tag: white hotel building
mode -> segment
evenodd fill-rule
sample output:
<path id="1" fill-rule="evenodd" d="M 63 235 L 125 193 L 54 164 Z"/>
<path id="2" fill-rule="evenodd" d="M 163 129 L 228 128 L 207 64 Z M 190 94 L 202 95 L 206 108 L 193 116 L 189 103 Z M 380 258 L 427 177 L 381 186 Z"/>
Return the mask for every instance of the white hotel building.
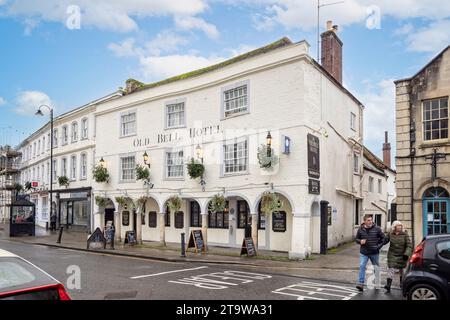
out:
<path id="1" fill-rule="evenodd" d="M 181 233 L 188 235 L 192 229 L 201 229 L 208 246 L 240 247 L 246 232 L 253 237 L 257 248 L 288 253 L 291 259 L 301 259 L 352 239 L 358 210 L 357 201 L 362 199 L 363 149 L 363 106 L 342 84 L 342 44 L 333 28 L 322 34 L 322 66 L 310 57 L 308 42 L 293 43 L 287 38 L 213 66 L 151 84 L 145 85 L 130 79 L 125 90 L 67 114 L 56 121 L 59 140 L 65 125 L 69 129 L 67 145 L 63 146 L 60 140 L 56 152 L 57 163 L 56 172 L 61 172 L 65 160 L 68 175 L 73 178 L 68 189 L 93 188 L 86 198 L 92 206 L 91 231 L 98 227 L 103 229 L 108 221 L 113 221 L 117 239 L 124 240 L 127 231 L 135 230 L 138 241 L 179 242 Z M 29 154 L 24 166 L 23 181 L 40 177 L 36 170 L 48 167 L 48 152 L 34 153 L 35 140 L 49 135 L 46 126 L 24 142 L 21 148 Z M 204 188 L 187 174 L 186 164 L 196 153 L 196 147 L 201 148 L 205 167 Z M 262 169 L 258 161 L 258 147 L 264 145 L 269 131 L 272 137 L 272 148 L 279 161 L 272 170 Z M 281 199 L 282 208 L 266 216 L 260 213 L 260 199 L 265 192 L 273 192 Z M 144 163 L 144 152 L 149 156 L 151 185 L 136 180 L 135 165 Z M 91 179 L 91 168 L 102 160 L 110 175 L 108 182 L 99 184 Z M 211 213 L 208 209 L 209 200 L 216 194 L 225 195 L 228 205 L 224 212 Z M 174 194 L 182 199 L 181 210 L 176 213 L 167 211 L 166 200 Z M 72 143 L 70 129 L 75 121 L 79 127 L 77 141 Z M 143 209 L 134 209 L 133 202 L 144 196 L 148 198 Z M 82 119 L 88 119 L 88 139 L 82 140 Z M 84 171 L 83 154 L 88 158 L 86 176 L 81 175 Z M 108 200 L 100 206 L 95 200 L 95 196 Z M 118 203 L 117 197 L 126 197 L 128 204 Z M 70 161 L 74 155 L 76 159 L 76 166 Z M 60 212 L 69 208 L 62 205 Z"/>

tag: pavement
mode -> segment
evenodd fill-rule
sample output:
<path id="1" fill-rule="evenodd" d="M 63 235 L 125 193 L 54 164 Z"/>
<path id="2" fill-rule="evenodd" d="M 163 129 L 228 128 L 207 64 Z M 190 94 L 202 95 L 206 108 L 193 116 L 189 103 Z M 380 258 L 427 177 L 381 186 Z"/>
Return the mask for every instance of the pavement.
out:
<path id="1" fill-rule="evenodd" d="M 13 243 L 59 249 L 68 249 L 86 253 L 120 257 L 125 258 L 135 258 L 162 262 L 209 265 L 224 265 L 240 267 L 260 271 L 264 271 L 280 275 L 325 281 L 333 281 L 337 283 L 355 285 L 358 276 L 359 254 L 359 247 L 355 244 L 350 243 L 331 250 L 325 255 L 314 255 L 304 261 L 289 261 L 286 253 L 282 253 L 260 250 L 257 257 L 240 256 L 240 248 L 234 248 L 208 247 L 208 254 L 197 254 L 193 252 L 187 252 L 185 257 L 181 257 L 179 244 L 167 244 L 163 246 L 158 243 L 148 243 L 132 246 L 116 243 L 115 249 L 106 249 L 86 250 L 86 243 L 88 234 L 83 232 L 64 231 L 60 244 L 56 243 L 59 232 L 49 232 L 42 228 L 37 228 L 35 237 L 22 236 L 10 238 L 8 234 L 8 226 L 0 224 L 0 239 Z M 380 259 L 382 268 L 381 277 L 384 284 L 386 273 L 386 254 L 387 248 L 383 249 Z M 367 279 L 371 278 L 372 273 L 370 265 L 367 272 Z M 393 285 L 393 289 L 399 289 L 398 279 Z"/>

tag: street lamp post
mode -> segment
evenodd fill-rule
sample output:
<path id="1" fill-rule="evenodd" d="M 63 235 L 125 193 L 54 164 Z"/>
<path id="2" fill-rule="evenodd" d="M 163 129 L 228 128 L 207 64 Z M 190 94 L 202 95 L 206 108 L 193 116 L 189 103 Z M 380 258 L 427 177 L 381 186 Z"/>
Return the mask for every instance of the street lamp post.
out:
<path id="1" fill-rule="evenodd" d="M 49 198 L 50 216 L 50 220 L 52 219 L 53 211 L 53 156 L 54 138 L 54 134 L 53 123 L 54 119 L 53 108 L 47 105 L 41 105 L 36 112 L 36 115 L 41 116 L 43 116 L 42 108 L 45 107 L 49 110 L 50 114 L 50 172 L 49 191 L 50 195 Z"/>

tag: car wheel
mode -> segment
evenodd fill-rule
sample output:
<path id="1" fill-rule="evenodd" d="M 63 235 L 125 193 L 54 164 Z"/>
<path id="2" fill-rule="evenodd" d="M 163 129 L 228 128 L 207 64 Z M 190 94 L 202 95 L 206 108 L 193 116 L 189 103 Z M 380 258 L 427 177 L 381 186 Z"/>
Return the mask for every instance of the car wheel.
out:
<path id="1" fill-rule="evenodd" d="M 430 285 L 426 284 L 420 284 L 413 286 L 409 291 L 408 296 L 408 300 L 440 300 L 441 296 L 438 290 L 434 287 Z"/>

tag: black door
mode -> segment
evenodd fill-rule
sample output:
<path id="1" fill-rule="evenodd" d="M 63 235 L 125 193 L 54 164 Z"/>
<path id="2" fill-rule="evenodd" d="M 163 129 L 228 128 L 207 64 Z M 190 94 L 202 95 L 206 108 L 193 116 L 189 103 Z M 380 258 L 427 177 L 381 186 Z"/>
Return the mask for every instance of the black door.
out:
<path id="1" fill-rule="evenodd" d="M 106 225 L 108 221 L 112 221 L 113 226 L 114 224 L 114 209 L 105 209 L 105 225 Z"/>
<path id="2" fill-rule="evenodd" d="M 252 236 L 251 217 L 249 210 L 249 208 L 247 202 L 243 200 L 239 200 L 237 203 L 238 207 L 238 227 L 240 228 L 244 228 L 244 238 L 248 238 Z"/>
<path id="3" fill-rule="evenodd" d="M 136 209 L 133 209 L 133 231 L 135 231 L 136 233 L 137 229 L 137 214 Z"/>
<path id="4" fill-rule="evenodd" d="M 321 215 L 320 226 L 320 254 L 326 254 L 326 253 L 328 246 L 328 206 L 329 202 L 327 201 L 321 201 L 320 204 Z"/>

